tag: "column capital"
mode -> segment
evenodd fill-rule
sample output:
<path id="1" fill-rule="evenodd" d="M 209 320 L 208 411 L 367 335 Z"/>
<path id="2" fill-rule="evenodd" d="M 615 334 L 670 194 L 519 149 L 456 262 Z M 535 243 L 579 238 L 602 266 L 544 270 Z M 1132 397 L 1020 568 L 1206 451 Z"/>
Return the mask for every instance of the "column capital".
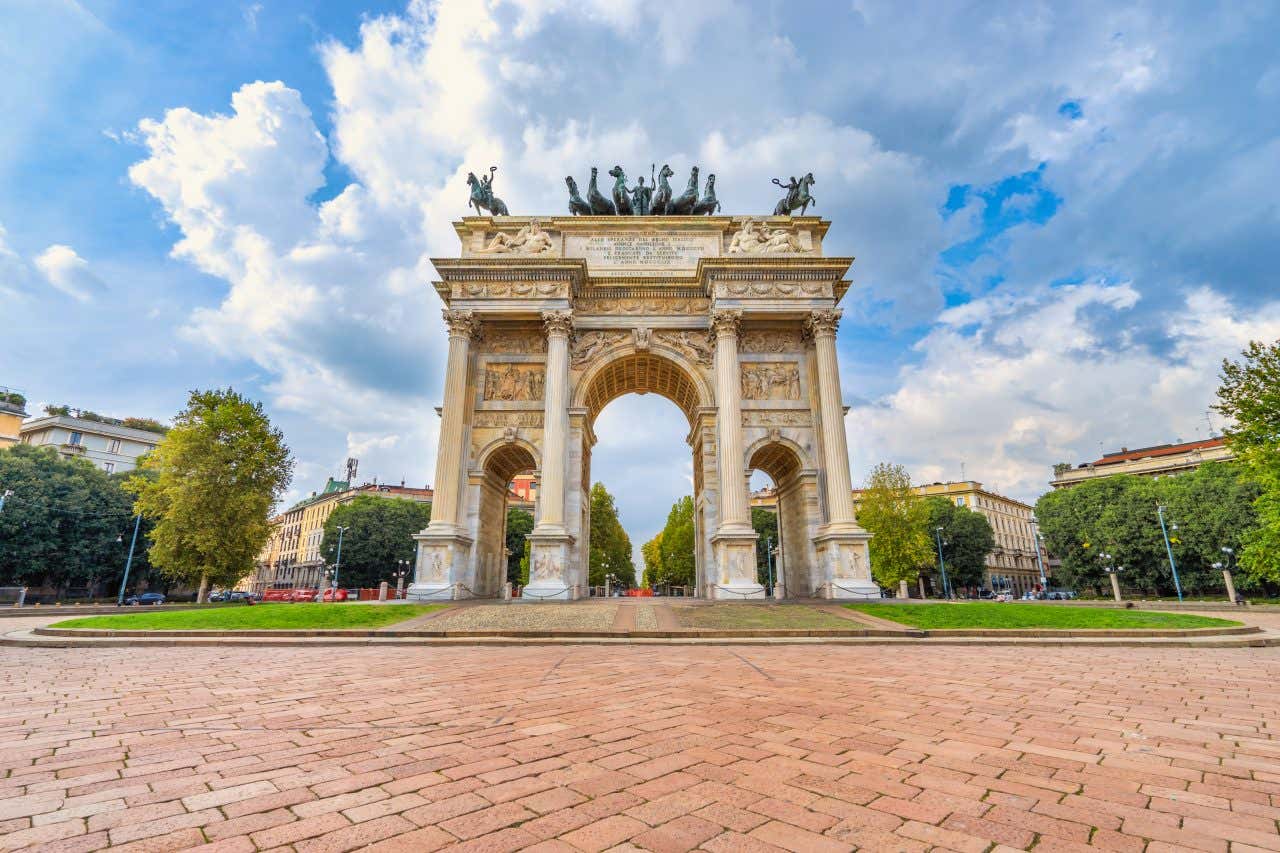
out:
<path id="1" fill-rule="evenodd" d="M 567 337 L 573 330 L 573 312 L 569 310 L 552 310 L 540 312 L 546 334 L 550 337 L 557 334 L 561 334 Z"/>
<path id="2" fill-rule="evenodd" d="M 712 312 L 710 318 L 710 326 L 713 336 L 717 338 L 730 335 L 736 338 L 739 334 L 743 313 L 740 309 L 720 309 Z"/>
<path id="3" fill-rule="evenodd" d="M 810 337 L 815 338 L 826 335 L 835 336 L 843 311 L 839 309 L 822 309 L 813 311 L 805 321 L 805 331 Z"/>
<path id="4" fill-rule="evenodd" d="M 475 338 L 480 330 L 480 322 L 472 310 L 444 308 L 442 314 L 450 337 L 462 337 L 469 340 Z"/>

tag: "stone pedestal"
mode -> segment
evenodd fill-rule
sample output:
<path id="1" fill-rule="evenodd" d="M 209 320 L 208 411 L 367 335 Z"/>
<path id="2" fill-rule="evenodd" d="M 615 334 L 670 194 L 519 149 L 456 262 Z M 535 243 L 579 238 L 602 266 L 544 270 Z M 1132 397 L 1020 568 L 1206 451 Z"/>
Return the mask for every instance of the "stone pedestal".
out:
<path id="1" fill-rule="evenodd" d="M 721 532 L 712 537 L 718 571 L 716 582 L 709 590 L 709 597 L 721 600 L 765 599 L 766 588 L 757 581 L 755 563 L 757 534 L 751 530 L 741 533 Z"/>
<path id="2" fill-rule="evenodd" d="M 819 564 L 825 567 L 828 580 L 824 585 L 824 598 L 860 600 L 881 598 L 881 590 L 871 576 L 868 544 L 870 535 L 855 525 L 829 525 L 814 540 L 819 556 Z"/>
<path id="3" fill-rule="evenodd" d="M 530 543 L 530 582 L 522 591 L 522 598 L 533 600 L 571 600 L 577 597 L 576 588 L 572 581 L 570 569 L 570 548 L 574 540 L 568 534 L 547 534 L 535 532 L 528 536 Z"/>
<path id="4" fill-rule="evenodd" d="M 456 579 L 463 576 L 473 539 L 459 533 L 435 532 L 429 529 L 414 536 L 418 544 L 415 579 L 405 592 L 408 600 L 452 600 L 455 596 L 470 597 L 470 593 L 464 588 L 455 589 Z"/>

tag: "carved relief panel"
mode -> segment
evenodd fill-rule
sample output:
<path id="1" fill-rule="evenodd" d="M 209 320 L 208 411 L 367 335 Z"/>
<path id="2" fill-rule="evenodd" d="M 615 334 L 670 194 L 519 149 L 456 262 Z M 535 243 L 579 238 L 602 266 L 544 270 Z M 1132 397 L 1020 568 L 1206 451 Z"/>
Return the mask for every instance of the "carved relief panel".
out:
<path id="1" fill-rule="evenodd" d="M 486 328 L 480 347 L 482 351 L 491 354 L 541 354 L 546 352 L 546 339 L 540 329 L 496 329 L 491 331 Z"/>
<path id="2" fill-rule="evenodd" d="M 741 393 L 743 400 L 797 400 L 801 399 L 799 371 L 796 364 L 788 362 L 755 362 L 742 365 Z"/>
<path id="3" fill-rule="evenodd" d="M 537 364 L 498 363 L 487 365 L 485 372 L 483 399 L 488 400 L 506 401 L 525 400 L 543 400 L 545 366 Z"/>
<path id="4" fill-rule="evenodd" d="M 755 329 L 746 331 L 742 336 L 741 351 L 747 353 L 794 353 L 802 351 L 803 345 L 799 331 L 780 329 Z"/>

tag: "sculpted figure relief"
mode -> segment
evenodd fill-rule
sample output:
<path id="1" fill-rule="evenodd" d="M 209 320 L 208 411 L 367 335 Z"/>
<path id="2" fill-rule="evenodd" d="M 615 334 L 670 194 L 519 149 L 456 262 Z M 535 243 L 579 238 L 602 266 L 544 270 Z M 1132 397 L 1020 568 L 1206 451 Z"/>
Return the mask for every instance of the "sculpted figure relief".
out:
<path id="1" fill-rule="evenodd" d="M 491 354 L 533 354 L 545 352 L 546 348 L 546 341 L 544 336 L 529 330 L 517 330 L 502 332 L 485 332 L 483 339 L 483 350 Z"/>
<path id="2" fill-rule="evenodd" d="M 774 353 L 782 353 L 798 351 L 802 346 L 799 334 L 793 331 L 760 329 L 748 331 L 743 337 L 742 346 L 743 352 Z"/>
<path id="3" fill-rule="evenodd" d="M 789 363 L 775 363 L 760 362 L 743 364 L 741 383 L 743 399 L 752 400 L 787 399 L 800 399 L 800 379 L 796 365 Z"/>
<path id="4" fill-rule="evenodd" d="M 558 579 L 560 575 L 558 563 L 554 558 L 544 553 L 537 560 L 534 566 L 532 580 L 536 581 L 539 580 L 548 581 Z"/>
<path id="5" fill-rule="evenodd" d="M 477 254 L 494 253 L 507 253 L 527 255 L 550 254 L 554 252 L 554 245 L 550 236 L 543 230 L 535 219 L 521 228 L 513 235 L 499 231 L 484 248 L 474 250 Z"/>
<path id="6" fill-rule="evenodd" d="M 769 230 L 757 227 L 753 220 L 747 219 L 743 224 L 742 228 L 733 234 L 726 254 L 779 254 L 800 253 L 805 251 L 796 235 L 789 230 L 784 228 Z"/>
<path id="7" fill-rule="evenodd" d="M 713 356 L 713 351 L 706 333 L 702 332 L 663 330 L 654 331 L 654 336 L 658 341 L 684 354 L 693 361 L 703 366 L 707 366 L 711 364 Z"/>
<path id="8" fill-rule="evenodd" d="M 625 339 L 627 335 L 626 331 L 600 330 L 591 330 L 578 335 L 571 356 L 571 367 L 578 368 L 586 366 L 599 353 Z"/>
<path id="9" fill-rule="evenodd" d="M 544 376 L 545 368 L 541 365 L 508 364 L 488 365 L 485 374 L 484 399 L 505 401 L 526 400 L 541 400 L 543 396 Z"/>

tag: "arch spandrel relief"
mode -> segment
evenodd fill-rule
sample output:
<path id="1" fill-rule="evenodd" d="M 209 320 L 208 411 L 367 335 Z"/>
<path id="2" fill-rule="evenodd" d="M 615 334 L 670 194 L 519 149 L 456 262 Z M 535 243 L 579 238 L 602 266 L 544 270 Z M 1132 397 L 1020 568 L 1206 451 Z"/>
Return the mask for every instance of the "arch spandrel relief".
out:
<path id="1" fill-rule="evenodd" d="M 500 594 L 504 587 L 502 552 L 504 516 L 497 509 L 499 480 L 520 464 L 537 465 L 540 482 L 527 598 L 570 599 L 586 594 L 592 445 L 597 414 L 612 399 L 628 393 L 658 393 L 672 400 L 686 417 L 695 491 L 697 596 L 728 600 L 762 598 L 766 592 L 754 574 L 755 535 L 750 527 L 747 472 L 762 469 L 777 483 L 784 562 L 776 594 L 788 596 L 867 597 L 879 594 L 867 570 L 867 536 L 854 519 L 834 339 L 851 258 L 824 257 L 823 240 L 831 223 L 814 216 L 612 216 L 469 217 L 453 223 L 461 244 L 457 257 L 434 259 L 437 292 L 452 315 L 466 315 L 469 333 L 451 335 L 436 473 L 437 493 L 453 505 L 433 508 L 432 523 L 417 536 L 419 576 L 409 595 L 421 599 Z"/>

